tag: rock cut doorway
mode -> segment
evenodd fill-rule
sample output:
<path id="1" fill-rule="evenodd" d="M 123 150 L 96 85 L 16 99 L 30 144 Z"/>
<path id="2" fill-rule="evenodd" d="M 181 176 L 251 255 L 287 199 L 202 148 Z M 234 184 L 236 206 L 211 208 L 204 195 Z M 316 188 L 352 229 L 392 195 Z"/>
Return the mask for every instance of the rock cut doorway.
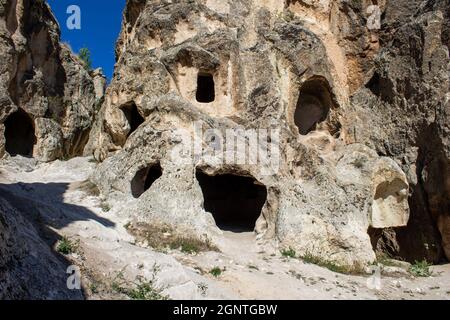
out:
<path id="1" fill-rule="evenodd" d="M 263 207 L 267 199 L 267 189 L 265 186 L 258 184 L 254 178 L 241 176 L 230 174 L 226 174 L 211 176 L 197 169 L 196 177 L 201 187 L 204 198 L 204 209 L 212 214 L 218 227 L 223 231 L 242 232 L 252 232 L 255 228 L 256 222 L 261 215 Z"/>

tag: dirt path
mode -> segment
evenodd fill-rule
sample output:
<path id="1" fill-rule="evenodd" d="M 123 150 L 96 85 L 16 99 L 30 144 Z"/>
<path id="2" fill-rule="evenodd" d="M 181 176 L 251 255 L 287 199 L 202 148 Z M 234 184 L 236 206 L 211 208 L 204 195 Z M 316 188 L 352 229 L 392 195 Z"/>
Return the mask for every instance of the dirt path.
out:
<path id="1" fill-rule="evenodd" d="M 275 244 L 258 241 L 253 233 L 242 233 L 224 232 L 221 252 L 210 252 L 192 255 L 173 250 L 162 253 L 137 246 L 134 239 L 125 228 L 130 219 L 126 213 L 127 203 L 110 207 L 83 183 L 96 166 L 87 158 L 79 158 L 64 162 L 58 161 L 48 164 L 37 164 L 29 159 L 17 158 L 0 164 L 0 195 L 8 201 L 58 238 L 67 237 L 77 244 L 77 249 L 66 257 L 70 262 L 80 267 L 85 296 L 92 299 L 112 298 L 116 299 L 129 298 L 130 294 L 124 293 L 123 286 L 139 286 L 138 278 L 149 282 L 156 275 L 154 286 L 162 290 L 161 294 L 177 299 L 450 299 L 450 265 L 432 266 L 433 276 L 425 278 L 414 278 L 401 269 L 391 269 L 390 276 L 381 275 L 380 290 L 368 288 L 368 276 L 343 275 L 296 259 L 283 257 Z M 215 268 L 221 270 L 215 277 L 210 272 Z M 54 244 L 55 240 L 50 237 L 49 244 Z"/>

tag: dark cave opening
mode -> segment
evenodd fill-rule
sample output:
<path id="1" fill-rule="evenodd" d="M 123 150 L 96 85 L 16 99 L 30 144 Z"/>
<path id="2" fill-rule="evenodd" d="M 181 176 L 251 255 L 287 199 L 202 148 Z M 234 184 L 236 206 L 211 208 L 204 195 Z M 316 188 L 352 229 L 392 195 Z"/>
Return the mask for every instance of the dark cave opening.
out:
<path id="1" fill-rule="evenodd" d="M 123 112 L 130 126 L 130 130 L 128 134 L 129 137 L 145 120 L 141 115 L 139 112 L 137 107 L 135 103 L 131 103 L 121 107 L 121 109 Z"/>
<path id="2" fill-rule="evenodd" d="M 214 101 L 215 99 L 215 87 L 214 78 L 212 74 L 206 73 L 199 73 L 198 76 L 197 81 L 197 85 L 196 100 L 201 103 L 210 103 Z"/>
<path id="3" fill-rule="evenodd" d="M 267 187 L 258 184 L 254 178 L 227 174 L 212 176 L 206 174 L 197 169 L 196 177 L 201 187 L 204 198 L 204 207 L 206 211 L 212 213 L 216 223 L 219 228 L 226 231 L 241 232 L 249 232 L 254 231 L 256 222 L 260 216 L 264 205 L 267 199 Z"/>
<path id="4" fill-rule="evenodd" d="M 35 130 L 33 122 L 30 116 L 23 110 L 19 108 L 19 110 L 10 115 L 4 123 L 5 127 L 5 137 L 6 143 L 5 148 L 8 153 L 12 156 L 20 155 L 26 157 L 33 157 L 33 149 L 36 142 Z"/>
<path id="5" fill-rule="evenodd" d="M 380 87 L 380 82 L 381 80 L 379 75 L 376 71 L 369 81 L 366 85 L 366 89 L 367 88 L 372 91 L 371 92 L 377 96 L 379 96 L 381 88 Z"/>
<path id="6" fill-rule="evenodd" d="M 294 115 L 294 120 L 295 124 L 298 128 L 301 135 L 306 135 L 310 132 L 316 130 L 317 124 L 326 120 L 333 104 L 332 97 L 329 86 L 325 79 L 319 78 L 314 78 L 307 81 L 301 86 L 299 97 Z"/>
<path id="7" fill-rule="evenodd" d="M 163 172 L 162 168 L 159 162 L 139 170 L 136 174 L 131 183 L 131 188 L 132 194 L 134 198 L 138 198 L 152 186 L 154 182 L 162 176 Z"/>

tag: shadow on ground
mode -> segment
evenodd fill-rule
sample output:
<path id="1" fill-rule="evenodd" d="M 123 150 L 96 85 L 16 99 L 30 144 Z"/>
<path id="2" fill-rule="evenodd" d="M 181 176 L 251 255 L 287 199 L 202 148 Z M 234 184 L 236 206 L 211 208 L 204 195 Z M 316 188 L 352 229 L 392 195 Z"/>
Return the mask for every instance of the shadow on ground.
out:
<path id="1" fill-rule="evenodd" d="M 9 202 L 15 208 L 25 214 L 26 218 L 31 218 L 55 228 L 60 229 L 75 221 L 84 221 L 93 220 L 101 224 L 106 227 L 114 227 L 115 224 L 109 220 L 98 216 L 94 213 L 84 207 L 71 204 L 64 203 L 64 196 L 70 185 L 67 183 L 24 183 L 20 182 L 13 184 L 0 184 L 0 196 Z"/>
<path id="2" fill-rule="evenodd" d="M 85 221 L 92 220 L 106 227 L 114 227 L 114 223 L 107 219 L 100 217 L 90 210 L 84 207 L 64 202 L 64 195 L 71 185 L 67 183 L 24 183 L 20 182 L 12 184 L 0 184 L 0 199 L 6 201 L 13 210 L 6 212 L 0 212 L 0 218 L 5 214 L 19 215 L 31 224 L 27 228 L 25 224 L 9 226 L 9 230 L 16 230 L 11 233 L 16 239 L 9 239 L 24 248 L 28 254 L 13 258 L 17 260 L 10 263 L 5 270 L 5 276 L 17 274 L 30 274 L 24 279 L 20 277 L 16 279 L 17 285 L 23 286 L 23 295 L 18 298 L 29 299 L 76 299 L 85 295 L 83 289 L 80 294 L 76 294 L 68 289 L 66 279 L 70 276 L 65 274 L 68 266 L 72 264 L 68 258 L 55 250 L 56 244 L 62 238 L 54 229 L 61 229 L 76 221 Z M 46 286 L 41 283 L 36 285 L 28 279 L 44 279 L 55 272 L 59 270 L 56 274 L 58 279 L 54 279 Z M 44 251 L 35 251 L 39 248 Z M 0 256 L 0 265 L 2 260 Z M 50 258 L 53 254 L 54 258 Z"/>

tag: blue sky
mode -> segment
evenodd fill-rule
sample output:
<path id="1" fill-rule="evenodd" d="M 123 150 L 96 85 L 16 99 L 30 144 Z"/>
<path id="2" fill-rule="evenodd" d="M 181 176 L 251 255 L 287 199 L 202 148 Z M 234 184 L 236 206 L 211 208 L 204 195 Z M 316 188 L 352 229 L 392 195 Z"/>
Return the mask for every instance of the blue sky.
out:
<path id="1" fill-rule="evenodd" d="M 101 67 L 109 80 L 111 79 L 115 62 L 114 53 L 115 44 L 121 27 L 122 14 L 125 4 L 125 0 L 47 0 L 57 18 L 61 28 L 62 41 L 69 43 L 75 53 L 78 53 L 80 48 L 85 47 L 90 49 L 93 68 Z M 80 7 L 81 11 L 81 30 L 69 30 L 66 23 L 71 14 L 66 14 L 67 8 L 71 5 L 76 5 Z"/>

